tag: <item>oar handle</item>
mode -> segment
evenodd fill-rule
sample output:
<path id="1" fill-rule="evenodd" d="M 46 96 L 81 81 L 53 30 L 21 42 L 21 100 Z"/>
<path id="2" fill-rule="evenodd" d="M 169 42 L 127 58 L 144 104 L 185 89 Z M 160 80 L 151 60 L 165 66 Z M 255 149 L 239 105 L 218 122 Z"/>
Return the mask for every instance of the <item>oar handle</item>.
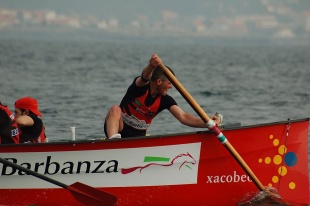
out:
<path id="1" fill-rule="evenodd" d="M 57 181 L 46 176 L 45 176 L 33 171 L 19 165 L 11 162 L 5 159 L 0 157 L 0 162 L 11 167 L 19 170 L 31 175 L 39 178 L 46 181 L 61 187 L 63 188 L 67 188 L 69 186 L 65 184 Z"/>
<path id="2" fill-rule="evenodd" d="M 196 112 L 205 123 L 209 122 L 210 118 L 204 111 L 191 95 L 189 93 L 178 80 L 172 73 L 171 71 L 162 64 L 159 66 L 162 71 L 184 98 Z M 265 190 L 265 188 L 258 179 L 255 175 L 242 158 L 222 133 L 217 127 L 216 125 L 211 129 L 215 131 L 216 135 L 221 142 L 223 143 L 226 148 L 232 155 L 239 164 L 244 170 L 251 178 L 255 184 L 261 191 Z"/>

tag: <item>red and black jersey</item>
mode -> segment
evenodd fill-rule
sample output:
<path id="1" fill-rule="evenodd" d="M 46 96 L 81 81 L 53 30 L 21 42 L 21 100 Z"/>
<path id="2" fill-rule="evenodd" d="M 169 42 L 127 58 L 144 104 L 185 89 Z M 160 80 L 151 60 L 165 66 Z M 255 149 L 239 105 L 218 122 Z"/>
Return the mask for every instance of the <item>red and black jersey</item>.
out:
<path id="1" fill-rule="evenodd" d="M 148 84 L 142 87 L 139 87 L 135 85 L 136 77 L 133 82 L 129 87 L 126 93 L 121 102 L 120 106 L 122 110 L 123 114 L 122 115 L 124 124 L 124 128 L 121 132 L 122 137 L 126 137 L 141 136 L 146 134 L 147 129 L 156 115 L 165 109 L 169 109 L 173 105 L 178 105 L 172 97 L 168 95 L 160 96 L 153 98 L 150 93 L 150 85 Z"/>

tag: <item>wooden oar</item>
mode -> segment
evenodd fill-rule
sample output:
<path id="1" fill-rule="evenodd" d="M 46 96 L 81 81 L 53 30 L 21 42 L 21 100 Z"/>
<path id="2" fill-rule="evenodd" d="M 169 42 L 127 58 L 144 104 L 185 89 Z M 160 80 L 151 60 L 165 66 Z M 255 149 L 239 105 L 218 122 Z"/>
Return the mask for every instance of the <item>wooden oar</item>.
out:
<path id="1" fill-rule="evenodd" d="M 86 205 L 99 206 L 112 206 L 117 205 L 117 200 L 116 196 L 113 195 L 102 191 L 87 185 L 83 184 L 79 182 L 69 185 L 62 183 L 43 175 L 16 164 L 9 161 L 0 157 L 0 162 L 11 167 L 22 171 L 26 173 L 46 181 L 66 189 L 70 191 L 73 196 L 80 202 Z"/>
<path id="2" fill-rule="evenodd" d="M 210 119 L 208 116 L 200 106 L 187 91 L 177 79 L 171 72 L 171 71 L 162 64 L 159 67 L 174 86 L 191 106 L 205 123 L 208 123 Z M 208 129 L 215 131 L 215 133 L 217 137 L 231 154 L 239 164 L 251 178 L 255 184 L 261 191 L 265 190 L 265 188 L 258 179 L 239 154 L 238 153 L 223 134 L 218 128 L 216 125 L 210 125 L 212 126 Z"/>

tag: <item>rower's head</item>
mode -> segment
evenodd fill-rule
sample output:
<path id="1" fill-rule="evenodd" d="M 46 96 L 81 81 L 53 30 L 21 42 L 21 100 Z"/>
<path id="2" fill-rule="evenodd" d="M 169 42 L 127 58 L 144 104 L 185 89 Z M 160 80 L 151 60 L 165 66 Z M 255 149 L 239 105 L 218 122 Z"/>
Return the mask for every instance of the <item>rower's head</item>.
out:
<path id="1" fill-rule="evenodd" d="M 156 85 L 155 87 L 158 94 L 163 96 L 167 94 L 168 90 L 172 88 L 173 86 L 169 79 L 168 79 L 164 73 L 160 68 L 161 67 L 156 67 L 153 71 L 151 79 L 151 84 Z M 165 65 L 170 71 L 173 75 L 175 75 L 172 69 L 169 67 Z"/>
<path id="2" fill-rule="evenodd" d="M 37 116 L 42 116 L 38 108 L 38 101 L 35 99 L 31 97 L 27 96 L 19 99 L 15 102 L 15 115 L 17 116 L 21 115 L 25 113 L 28 114 L 30 112 L 31 112 Z"/>

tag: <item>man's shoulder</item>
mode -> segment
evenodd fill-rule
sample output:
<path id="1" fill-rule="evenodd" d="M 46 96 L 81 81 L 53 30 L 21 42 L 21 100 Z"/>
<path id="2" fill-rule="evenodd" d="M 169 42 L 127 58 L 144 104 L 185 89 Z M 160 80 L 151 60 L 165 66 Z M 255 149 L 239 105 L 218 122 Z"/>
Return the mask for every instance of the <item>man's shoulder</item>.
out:
<path id="1" fill-rule="evenodd" d="M 128 88 L 127 93 L 138 95 L 142 95 L 140 94 L 143 93 L 149 88 L 149 84 L 143 85 L 145 86 L 140 87 L 136 85 L 135 81 L 133 81 L 133 82 Z"/>
<path id="2" fill-rule="evenodd" d="M 133 81 L 129 87 L 131 88 L 138 89 L 144 89 L 149 87 L 149 83 L 146 84 L 142 86 L 138 86 L 136 83 L 136 81 L 139 76 L 137 77 L 135 77 Z"/>

